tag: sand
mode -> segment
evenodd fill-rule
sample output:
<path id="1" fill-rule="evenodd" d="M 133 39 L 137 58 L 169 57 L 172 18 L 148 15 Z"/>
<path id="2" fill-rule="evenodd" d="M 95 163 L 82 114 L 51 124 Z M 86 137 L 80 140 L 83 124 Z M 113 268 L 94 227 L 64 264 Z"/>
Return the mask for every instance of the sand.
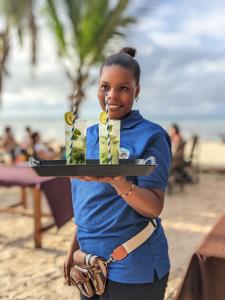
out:
<path id="1" fill-rule="evenodd" d="M 65 286 L 63 278 L 63 262 L 69 245 L 73 230 L 73 224 L 72 220 L 59 230 L 53 228 L 44 234 L 43 239 L 43 249 L 37 250 L 33 248 L 33 219 L 30 217 L 5 213 L 0 213 L 0 299 L 28 300 L 49 300 L 53 299 L 68 300 L 75 300 L 80 298 L 74 287 L 69 287 Z M 172 299 L 183 276 L 191 256 L 195 249 L 202 239 L 210 230 L 222 213 L 224 213 L 225 175 L 202 174 L 200 180 L 200 184 L 186 186 L 182 194 L 178 191 L 173 194 L 166 197 L 164 210 L 162 214 L 163 224 L 168 238 L 171 261 L 171 268 L 170 277 L 165 299 L 167 300 Z M 10 189 L 0 188 L 0 207 L 11 203 L 19 197 L 19 190 L 15 188 Z"/>
<path id="2" fill-rule="evenodd" d="M 200 141 L 194 152 L 194 159 L 195 161 L 199 166 L 202 170 L 208 170 L 212 169 L 217 170 L 225 170 L 225 143 L 221 141 L 201 141 L 200 139 Z M 185 147 L 185 152 L 187 158 L 190 153 L 191 147 L 191 142 L 188 142 L 186 146 Z"/>

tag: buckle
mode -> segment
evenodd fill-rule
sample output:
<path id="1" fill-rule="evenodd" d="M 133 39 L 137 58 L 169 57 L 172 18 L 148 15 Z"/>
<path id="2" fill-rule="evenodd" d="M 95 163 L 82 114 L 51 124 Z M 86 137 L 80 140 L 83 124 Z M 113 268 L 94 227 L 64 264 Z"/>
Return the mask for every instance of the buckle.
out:
<path id="1" fill-rule="evenodd" d="M 111 264 L 109 263 L 114 262 L 117 260 L 113 259 L 112 254 L 110 254 L 110 256 L 108 260 L 106 261 L 105 262 L 106 265 Z"/>

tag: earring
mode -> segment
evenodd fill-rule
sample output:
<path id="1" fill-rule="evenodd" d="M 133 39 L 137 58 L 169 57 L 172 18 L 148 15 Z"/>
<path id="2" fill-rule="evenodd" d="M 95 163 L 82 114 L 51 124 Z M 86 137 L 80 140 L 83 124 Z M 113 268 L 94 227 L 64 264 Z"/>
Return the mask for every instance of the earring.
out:
<path id="1" fill-rule="evenodd" d="M 140 97 L 136 96 L 134 97 L 136 104 L 138 102 L 139 98 Z"/>

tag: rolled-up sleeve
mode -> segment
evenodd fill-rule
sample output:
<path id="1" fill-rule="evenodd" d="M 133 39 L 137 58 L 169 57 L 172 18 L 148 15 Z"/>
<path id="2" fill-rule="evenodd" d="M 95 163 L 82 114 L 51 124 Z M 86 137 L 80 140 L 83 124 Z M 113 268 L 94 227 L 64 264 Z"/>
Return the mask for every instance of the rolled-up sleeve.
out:
<path id="1" fill-rule="evenodd" d="M 156 162 L 157 166 L 153 172 L 148 176 L 141 176 L 137 177 L 138 186 L 142 187 L 159 189 L 160 190 L 165 191 L 167 186 L 171 160 L 171 149 L 170 138 L 166 133 L 162 132 L 157 134 L 150 139 L 147 145 L 143 154 L 142 158 L 147 159 Z"/>

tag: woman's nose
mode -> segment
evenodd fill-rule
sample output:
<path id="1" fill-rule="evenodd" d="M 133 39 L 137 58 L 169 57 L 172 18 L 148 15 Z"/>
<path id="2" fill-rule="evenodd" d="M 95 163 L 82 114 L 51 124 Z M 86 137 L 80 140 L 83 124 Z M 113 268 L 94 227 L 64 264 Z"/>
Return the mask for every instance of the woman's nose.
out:
<path id="1" fill-rule="evenodd" d="M 118 95 L 117 91 L 113 89 L 110 89 L 110 90 L 106 92 L 106 96 L 109 102 L 110 101 L 114 101 L 112 100 L 117 99 Z"/>

